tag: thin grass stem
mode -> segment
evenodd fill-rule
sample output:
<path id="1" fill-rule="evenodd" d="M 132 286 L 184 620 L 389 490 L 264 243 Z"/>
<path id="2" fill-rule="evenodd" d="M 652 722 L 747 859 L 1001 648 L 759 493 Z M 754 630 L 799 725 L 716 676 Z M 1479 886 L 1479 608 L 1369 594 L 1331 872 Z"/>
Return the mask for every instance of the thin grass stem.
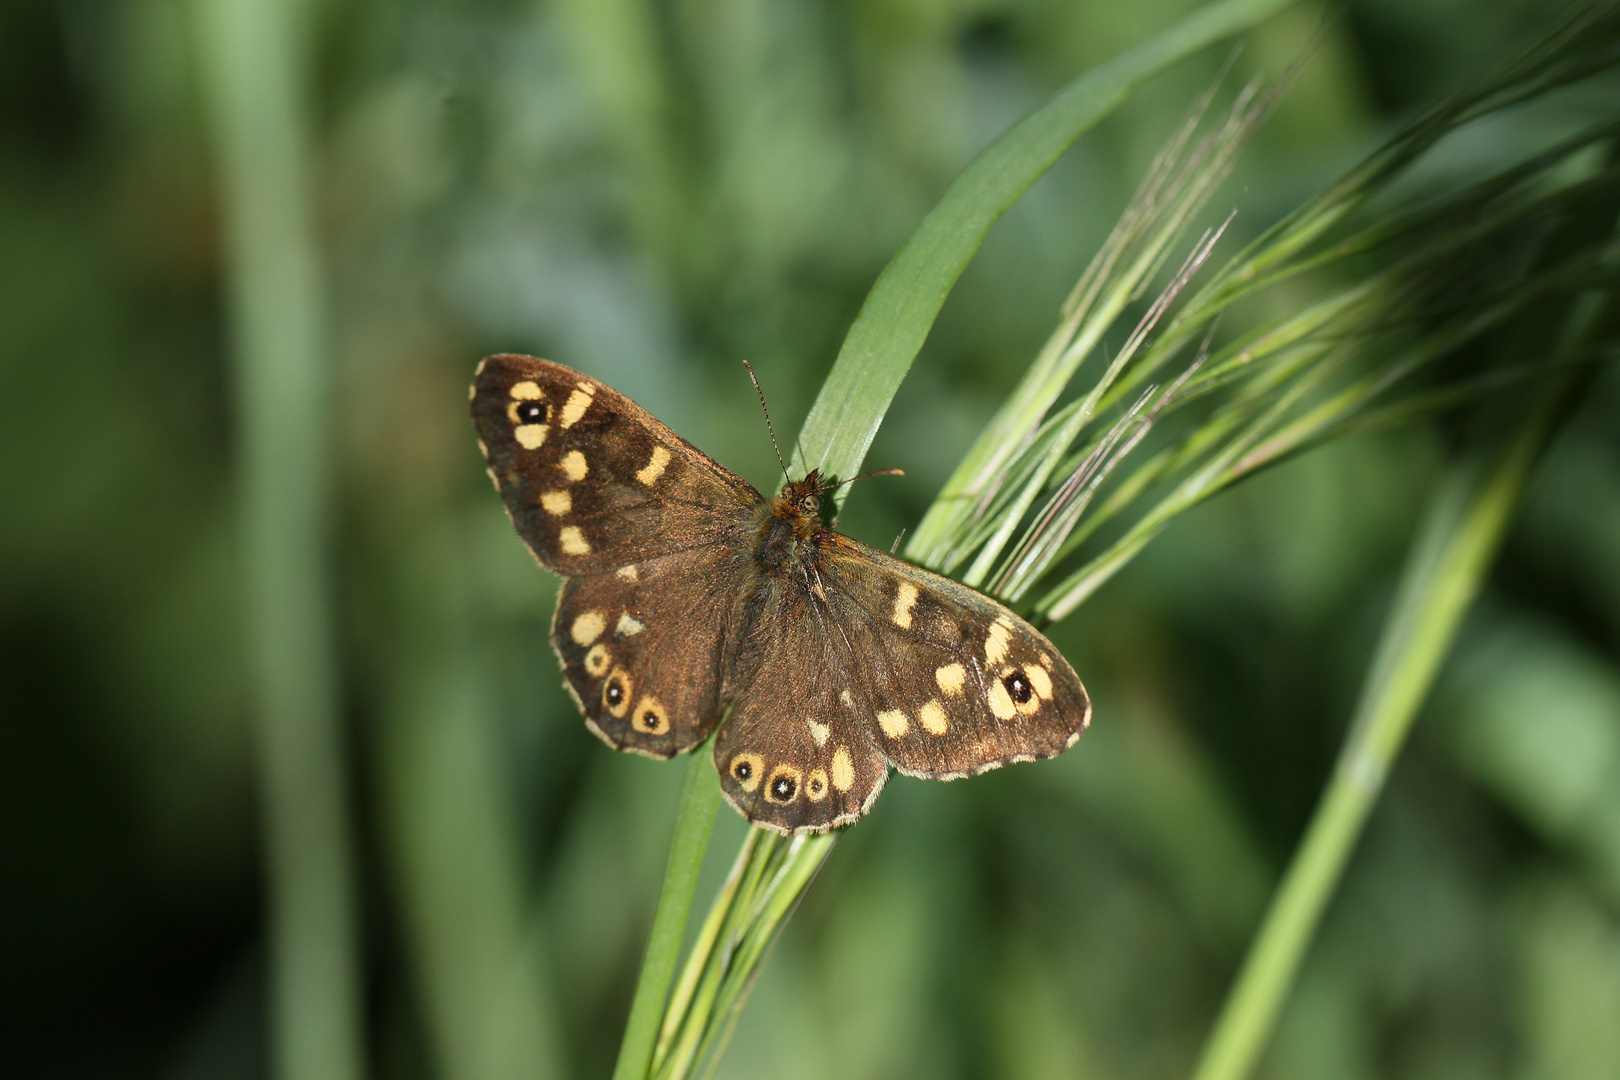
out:
<path id="1" fill-rule="evenodd" d="M 640 1080 L 648 1075 L 661 1028 L 661 1019 L 675 972 L 697 881 L 721 799 L 718 777 L 710 761 L 707 741 L 692 753 L 678 804 L 665 876 L 614 1073 L 614 1080 Z"/>

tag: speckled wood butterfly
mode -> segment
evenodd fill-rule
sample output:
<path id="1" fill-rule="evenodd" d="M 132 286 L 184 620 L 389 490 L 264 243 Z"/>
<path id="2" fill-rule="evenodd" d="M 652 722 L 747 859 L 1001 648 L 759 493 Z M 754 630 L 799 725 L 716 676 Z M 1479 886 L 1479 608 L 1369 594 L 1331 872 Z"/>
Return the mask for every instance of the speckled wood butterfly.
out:
<path id="1" fill-rule="evenodd" d="M 697 746 L 720 724 L 712 755 L 727 799 L 750 821 L 785 832 L 823 831 L 852 822 L 871 808 L 892 765 L 907 775 L 950 780 L 1018 761 L 1054 756 L 1074 744 L 1089 722 L 1090 700 L 1072 668 L 1046 638 L 1006 608 L 969 588 L 891 557 L 823 527 L 820 516 L 821 479 L 815 471 L 768 499 L 616 391 L 554 362 L 499 354 L 480 364 L 472 386 L 471 413 L 493 482 L 522 538 L 543 566 L 566 576 L 551 630 L 553 642 L 588 727 L 615 748 L 664 759 Z"/>

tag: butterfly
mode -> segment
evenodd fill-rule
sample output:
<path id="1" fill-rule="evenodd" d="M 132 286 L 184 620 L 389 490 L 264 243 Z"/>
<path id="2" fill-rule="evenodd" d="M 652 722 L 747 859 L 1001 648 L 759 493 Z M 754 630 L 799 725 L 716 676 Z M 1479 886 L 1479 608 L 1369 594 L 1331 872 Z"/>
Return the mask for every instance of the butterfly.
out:
<path id="1" fill-rule="evenodd" d="M 542 566 L 565 576 L 550 633 L 568 686 L 592 731 L 614 748 L 662 759 L 690 750 L 719 728 L 712 753 L 725 798 L 750 821 L 784 833 L 822 832 L 851 823 L 871 809 L 892 767 L 907 775 L 948 780 L 1062 752 L 1075 743 L 1091 719 L 1089 696 L 1064 656 L 1025 620 L 972 589 L 863 545 L 822 525 L 823 479 L 815 470 L 769 498 L 704 454 L 622 394 L 561 364 L 519 355 L 495 355 L 479 364 L 471 390 L 471 414 L 490 476 L 520 536 Z"/>

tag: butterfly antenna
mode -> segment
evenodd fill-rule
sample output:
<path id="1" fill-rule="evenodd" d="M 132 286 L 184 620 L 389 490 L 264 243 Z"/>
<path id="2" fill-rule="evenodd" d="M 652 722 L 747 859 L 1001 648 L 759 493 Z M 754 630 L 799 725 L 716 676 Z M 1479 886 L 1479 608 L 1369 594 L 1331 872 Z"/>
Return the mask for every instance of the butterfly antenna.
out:
<path id="1" fill-rule="evenodd" d="M 765 418 L 769 435 L 780 466 L 786 480 L 791 483 L 792 479 L 781 456 L 779 447 L 774 435 L 774 430 L 770 417 L 764 393 L 750 363 L 744 358 L 743 363 L 756 390 Z"/>
<path id="2" fill-rule="evenodd" d="M 822 493 L 830 492 L 859 480 L 876 476 L 905 476 L 903 469 L 893 467 L 873 470 L 822 488 Z"/>

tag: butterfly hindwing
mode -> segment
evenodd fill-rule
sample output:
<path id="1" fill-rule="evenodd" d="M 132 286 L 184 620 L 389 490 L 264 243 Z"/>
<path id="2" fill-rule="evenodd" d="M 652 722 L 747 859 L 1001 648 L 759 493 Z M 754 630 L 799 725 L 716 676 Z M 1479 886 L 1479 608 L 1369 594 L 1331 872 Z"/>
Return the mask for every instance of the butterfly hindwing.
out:
<path id="1" fill-rule="evenodd" d="M 735 687 L 735 703 L 715 743 L 713 757 L 726 798 L 750 821 L 784 832 L 820 832 L 852 822 L 868 810 L 887 778 L 887 764 L 861 724 L 849 687 L 841 650 L 834 646 L 835 629 L 826 625 L 819 601 L 803 590 L 779 588 L 763 597 L 760 630 L 743 648 L 745 679 Z"/>
<path id="2" fill-rule="evenodd" d="M 565 677 L 592 730 L 614 747 L 663 759 L 693 748 L 712 731 L 721 711 L 721 685 L 731 630 L 741 622 L 738 555 L 735 549 L 710 545 L 625 565 L 607 574 L 571 579 L 563 588 L 553 623 L 552 640 L 564 668 Z"/>
<path id="3" fill-rule="evenodd" d="M 481 363 L 472 386 L 471 413 L 491 476 L 521 537 L 544 566 L 569 576 L 600 574 L 668 552 L 735 541 L 737 521 L 761 500 L 755 489 L 696 449 L 623 395 L 564 366 L 526 356 L 496 355 Z"/>
<path id="4" fill-rule="evenodd" d="M 1051 757 L 1072 746 L 1089 724 L 1091 705 L 1082 684 L 1060 652 L 1034 628 L 1000 604 L 964 586 L 878 552 L 836 533 L 823 534 L 818 565 L 831 619 L 847 637 L 851 672 L 850 688 L 876 748 L 903 773 L 941 780 L 971 775 L 1017 761 Z"/>

